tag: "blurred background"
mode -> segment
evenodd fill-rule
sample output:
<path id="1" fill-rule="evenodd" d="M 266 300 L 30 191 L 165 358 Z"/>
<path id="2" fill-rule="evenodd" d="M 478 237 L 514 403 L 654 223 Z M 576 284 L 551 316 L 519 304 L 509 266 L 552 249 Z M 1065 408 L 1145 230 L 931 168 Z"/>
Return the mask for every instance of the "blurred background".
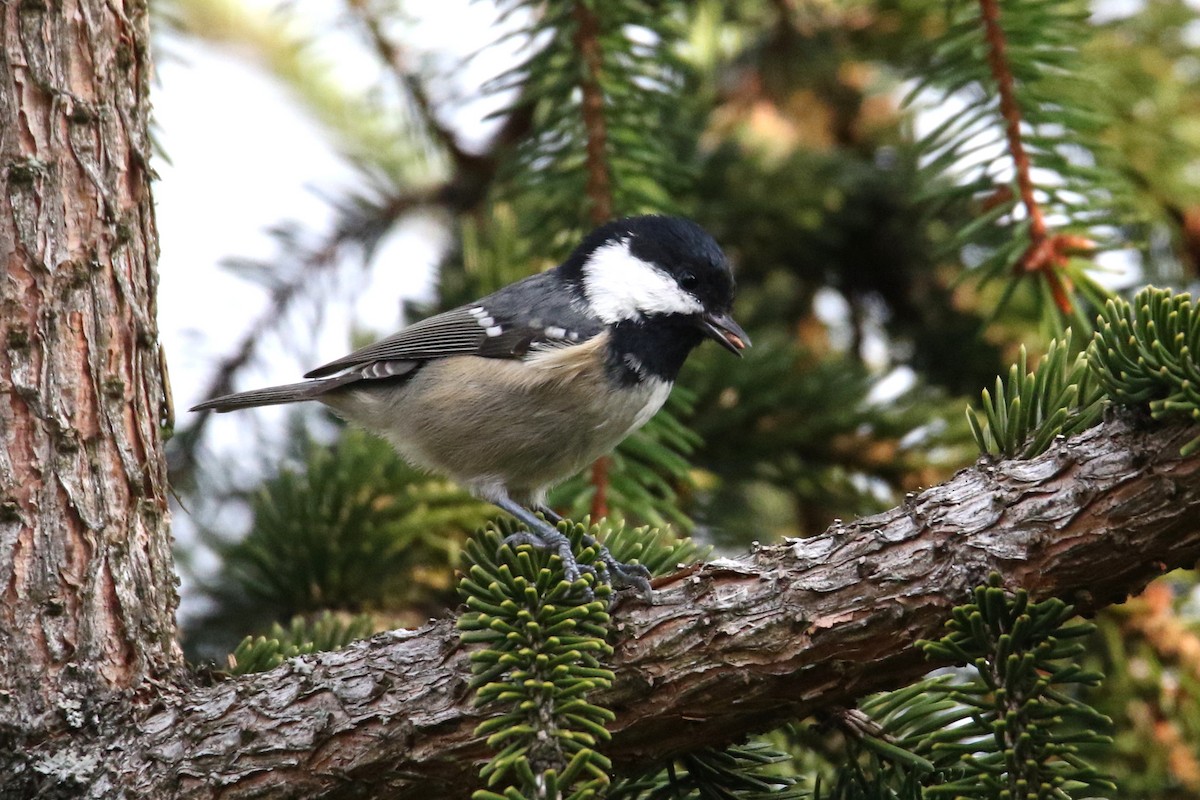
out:
<path id="1" fill-rule="evenodd" d="M 334 646 L 349 638 L 450 613 L 463 541 L 494 514 L 449 483 L 405 467 L 383 443 L 343 426 L 319 408 L 279 407 L 223 416 L 188 414 L 187 407 L 218 394 L 288 381 L 360 344 L 559 262 L 583 233 L 611 214 L 682 213 L 708 227 L 732 258 L 740 287 L 736 314 L 756 343 L 740 362 L 709 346 L 693 355 L 665 411 L 621 448 L 604 471 L 581 476 L 556 490 L 553 506 L 578 518 L 600 506 L 628 524 L 664 526 L 724 555 L 888 508 L 980 457 L 964 412 L 1026 348 L 1032 361 L 1070 327 L 1076 350 L 1087 343 L 1103 300 L 1150 283 L 1188 291 L 1200 276 L 1200 3 L 1172 0 L 918 2 L 914 0 L 613 0 L 603 3 L 436 0 L 155 0 L 157 204 L 161 240 L 159 318 L 177 411 L 168 453 L 178 504 L 173 518 L 183 585 L 181 620 L 189 656 L 222 664 L 244 636 L 265 634 Z M 1085 657 L 1110 677 L 1091 702 L 1117 724 L 1108 765 L 1128 797 L 1200 798 L 1200 644 L 1193 574 L 1173 574 L 1102 618 Z M 999 8 L 999 27 L 983 25 L 980 9 Z"/>

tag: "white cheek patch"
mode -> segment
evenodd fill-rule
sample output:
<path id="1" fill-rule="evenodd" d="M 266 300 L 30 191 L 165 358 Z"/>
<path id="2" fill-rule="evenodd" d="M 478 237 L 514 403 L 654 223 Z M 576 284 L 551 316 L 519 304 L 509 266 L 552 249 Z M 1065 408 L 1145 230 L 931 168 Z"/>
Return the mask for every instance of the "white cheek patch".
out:
<path id="1" fill-rule="evenodd" d="M 651 314 L 698 314 L 705 309 L 693 295 L 681 288 L 673 278 L 652 264 L 639 259 L 630 252 L 627 239 L 605 244 L 593 252 L 583 267 L 584 289 L 592 309 L 604 322 L 609 323 Z"/>

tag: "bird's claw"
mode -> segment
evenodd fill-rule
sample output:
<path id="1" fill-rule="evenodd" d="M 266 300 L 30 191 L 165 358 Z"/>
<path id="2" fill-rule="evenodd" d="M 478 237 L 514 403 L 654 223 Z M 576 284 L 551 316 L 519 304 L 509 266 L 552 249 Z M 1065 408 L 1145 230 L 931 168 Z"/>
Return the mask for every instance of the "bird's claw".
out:
<path id="1" fill-rule="evenodd" d="M 652 574 L 648 568 L 640 564 L 631 564 L 618 561 L 604 545 L 590 535 L 584 533 L 583 540 L 584 545 L 595 548 L 598 553 L 598 559 L 609 576 L 611 585 L 615 588 L 631 587 L 637 589 L 639 593 L 648 603 L 651 599 L 652 593 L 650 581 Z"/>
<path id="2" fill-rule="evenodd" d="M 644 565 L 624 563 L 616 560 L 606 548 L 601 547 L 600 559 L 606 570 L 614 588 L 623 587 L 635 588 L 645 601 L 650 602 L 652 595 L 650 580 L 652 573 Z"/>

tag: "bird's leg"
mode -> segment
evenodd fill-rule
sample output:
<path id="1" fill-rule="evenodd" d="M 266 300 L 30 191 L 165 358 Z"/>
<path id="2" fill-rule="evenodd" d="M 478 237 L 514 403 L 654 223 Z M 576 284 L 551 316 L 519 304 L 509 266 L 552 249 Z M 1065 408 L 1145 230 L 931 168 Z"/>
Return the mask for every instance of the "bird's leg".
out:
<path id="1" fill-rule="evenodd" d="M 628 564 L 618 561 L 605 546 L 601 544 L 591 535 L 584 533 L 582 537 L 583 544 L 588 547 L 595 547 L 599 553 L 598 557 L 610 575 L 610 580 L 619 585 L 636 588 L 643 597 L 649 601 L 652 590 L 650 584 L 651 572 L 642 564 Z M 556 525 L 565 519 L 545 505 L 538 505 L 535 510 Z"/>
<path id="2" fill-rule="evenodd" d="M 595 573 L 590 566 L 578 564 L 574 556 L 569 539 L 548 522 L 514 501 L 506 495 L 496 498 L 490 498 L 494 504 L 527 526 L 529 530 L 516 532 L 505 539 L 505 543 L 512 545 L 528 544 L 536 548 L 552 550 L 561 558 L 566 580 L 573 583 L 581 578 L 584 573 Z"/>
<path id="3" fill-rule="evenodd" d="M 565 518 L 553 510 L 549 506 L 543 505 L 536 505 L 533 510 L 541 515 L 552 524 L 556 525 L 566 520 Z"/>

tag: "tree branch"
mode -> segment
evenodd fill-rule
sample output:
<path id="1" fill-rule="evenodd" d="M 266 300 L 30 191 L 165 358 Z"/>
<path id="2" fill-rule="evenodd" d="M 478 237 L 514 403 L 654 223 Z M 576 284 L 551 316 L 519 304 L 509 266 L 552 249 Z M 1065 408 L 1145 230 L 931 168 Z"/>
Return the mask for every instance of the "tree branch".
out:
<path id="1" fill-rule="evenodd" d="M 1021 129 L 1022 115 L 1015 93 L 1015 80 L 1007 54 L 1006 36 L 1000 22 L 1000 0 L 979 0 L 981 14 L 988 51 L 988 63 L 997 86 L 1001 116 L 1004 120 L 1007 145 L 1013 163 L 1021 201 L 1029 220 L 1030 245 L 1016 264 L 1017 271 L 1042 272 L 1061 313 L 1069 315 L 1072 311 L 1070 281 L 1056 270 L 1066 265 L 1071 253 L 1092 251 L 1094 244 L 1086 238 L 1067 234 L 1049 235 L 1042 208 L 1037 200 L 1031 170 L 1031 161 L 1025 147 Z"/>
<path id="2" fill-rule="evenodd" d="M 586 169 L 587 173 L 586 192 L 590 206 L 589 217 L 592 224 L 598 226 L 611 219 L 614 213 L 614 202 L 609 162 L 607 124 L 605 113 L 606 102 L 600 79 L 603 68 L 603 53 L 600 40 L 600 22 L 595 12 L 585 2 L 575 2 L 572 11 L 576 24 L 573 41 L 582 59 L 583 67 L 580 84 L 582 117 L 586 138 Z"/>
<path id="3" fill-rule="evenodd" d="M 1200 556 L 1200 460 L 1177 455 L 1195 431 L 1182 426 L 1148 430 L 1124 419 L 1106 422 L 1029 461 L 982 462 L 888 512 L 831 528 L 819 536 L 761 548 L 745 560 L 721 560 L 657 580 L 653 605 L 625 597 L 614 608 L 616 683 L 598 699 L 617 713 L 607 753 L 619 768 L 648 766 L 652 759 L 729 741 L 873 692 L 905 684 L 929 669 L 913 643 L 938 635 L 951 610 L 994 569 L 1038 598 L 1060 595 L 1087 611 L 1121 600 L 1170 568 L 1193 565 Z M 96 753 L 124 752 L 123 759 L 96 759 L 109 783 L 147 796 L 188 798 L 309 797 L 466 798 L 475 784 L 475 763 L 488 754 L 471 732 L 484 716 L 472 707 L 467 656 L 449 619 L 412 631 L 389 632 L 339 651 L 295 659 L 271 672 L 168 692 L 138 718 L 135 731 L 114 750 L 112 741 L 97 742 Z"/>

